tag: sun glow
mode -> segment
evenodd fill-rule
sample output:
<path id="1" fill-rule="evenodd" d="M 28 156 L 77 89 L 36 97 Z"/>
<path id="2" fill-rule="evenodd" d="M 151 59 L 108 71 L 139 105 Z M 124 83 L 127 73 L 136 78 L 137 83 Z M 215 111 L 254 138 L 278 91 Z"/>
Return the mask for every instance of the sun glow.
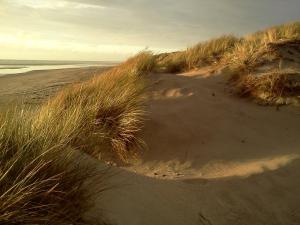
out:
<path id="1" fill-rule="evenodd" d="M 82 43 L 75 41 L 67 41 L 55 39 L 45 39 L 42 35 L 23 32 L 19 32 L 15 34 L 0 33 L 0 49 L 17 48 L 23 51 L 28 53 L 28 57 L 30 58 L 30 53 L 37 50 L 40 51 L 57 51 L 64 52 L 67 54 L 76 53 L 81 54 L 90 54 L 95 56 L 98 55 L 109 55 L 113 54 L 118 55 L 123 58 L 124 58 L 137 53 L 147 48 L 146 46 L 117 44 L 108 44 L 86 43 Z M 173 49 L 167 49 L 151 48 L 149 49 L 157 53 L 164 52 L 170 52 L 175 50 Z M 0 57 L 6 58 L 5 55 L 6 51 L 0 53 Z"/>

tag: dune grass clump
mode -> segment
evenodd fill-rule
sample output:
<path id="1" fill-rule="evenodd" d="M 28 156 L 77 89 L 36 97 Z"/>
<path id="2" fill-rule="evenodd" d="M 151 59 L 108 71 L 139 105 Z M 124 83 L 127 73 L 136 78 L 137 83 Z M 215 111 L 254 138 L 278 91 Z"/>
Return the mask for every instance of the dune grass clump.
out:
<path id="1" fill-rule="evenodd" d="M 89 224 L 83 218 L 90 205 L 90 193 L 83 187 L 87 185 L 91 186 L 95 185 L 93 178 L 95 175 L 92 168 L 79 166 L 80 161 L 80 157 L 73 154 L 70 148 L 67 146 L 69 139 L 62 137 L 56 144 L 51 135 L 48 135 L 34 125 L 34 116 L 30 113 L 12 111 L 10 114 L 2 115 L 0 119 L 0 225 L 42 225 L 47 224 L 68 225 L 72 224 L 77 225 Z"/>
<path id="2" fill-rule="evenodd" d="M 160 67 L 163 72 L 172 72 L 170 73 L 186 71 L 199 68 L 203 66 L 211 65 L 219 62 L 222 58 L 225 53 L 231 51 L 231 50 L 239 40 L 239 39 L 231 35 L 228 35 L 205 42 L 202 42 L 184 51 L 180 52 L 170 53 L 162 57 L 158 57 L 157 62 L 158 66 Z"/>
<path id="3" fill-rule="evenodd" d="M 186 58 L 185 56 L 185 52 L 173 52 L 175 53 L 163 54 L 159 55 L 156 60 L 157 61 L 157 65 L 159 72 L 165 72 L 172 73 L 181 72 L 185 70 L 186 70 L 187 66 Z"/>
<path id="4" fill-rule="evenodd" d="M 211 65 L 220 61 L 225 53 L 231 52 L 231 51 L 237 42 L 239 42 L 239 39 L 231 35 L 226 35 L 228 36 L 222 36 L 220 37 L 206 42 L 200 43 L 193 47 L 186 50 L 185 55 L 187 63 L 187 69 L 189 70 L 197 68 L 204 66 Z"/>
<path id="5" fill-rule="evenodd" d="M 300 21 L 272 27 L 268 29 L 240 38 L 230 35 L 225 36 L 200 43 L 184 51 L 161 54 L 156 56 L 157 68 L 157 72 L 177 73 L 201 68 L 207 66 L 214 66 L 214 69 L 220 67 L 227 67 L 232 75 L 231 82 L 236 88 L 235 92 L 239 93 L 242 96 L 251 96 L 255 98 L 264 98 L 264 101 L 273 104 L 276 98 L 282 98 L 282 96 L 295 96 L 298 92 L 298 87 L 290 88 L 292 80 L 285 78 L 290 77 L 289 73 L 281 71 L 274 72 L 274 69 L 282 69 L 284 54 L 295 48 L 297 52 L 300 38 Z M 267 73 L 261 76 L 256 76 L 256 73 L 261 73 L 264 69 Z M 293 76 L 297 78 L 297 71 Z M 296 60 L 286 59 L 294 62 Z"/>
<path id="6" fill-rule="evenodd" d="M 277 105 L 295 103 L 299 102 L 300 98 L 300 73 L 295 71 L 287 70 L 288 71 L 280 70 L 276 70 L 262 74 L 259 75 L 259 76 L 251 74 L 241 76 L 237 75 L 232 77 L 232 81 L 236 92 L 243 97 L 250 97 L 256 99 L 260 103 L 266 104 Z"/>
<path id="7" fill-rule="evenodd" d="M 49 124 L 60 124 L 57 128 L 57 133 L 63 132 L 65 135 L 75 130 L 80 131 L 70 140 L 70 145 L 86 152 L 100 159 L 106 159 L 110 158 L 121 163 L 126 163 L 128 159 L 135 155 L 142 142 L 137 135 L 142 126 L 144 112 L 143 108 L 144 96 L 146 85 L 145 73 L 150 72 L 154 66 L 153 55 L 147 52 L 143 52 L 137 56 L 128 60 L 127 62 L 87 82 L 65 89 L 41 108 L 38 121 L 42 121 L 41 126 L 50 127 Z M 70 122 L 66 124 L 63 123 Z"/>
<path id="8" fill-rule="evenodd" d="M 272 61 L 276 56 L 268 49 L 268 44 L 288 40 L 300 40 L 300 22 L 296 22 L 273 27 L 241 38 L 238 38 L 232 35 L 225 35 L 215 39 L 200 43 L 184 51 L 177 52 L 157 55 L 156 59 L 159 72 L 169 72 L 171 73 L 187 71 L 199 68 L 204 66 L 217 65 L 227 65 L 235 70 L 246 71 L 250 72 L 258 66 L 268 61 Z"/>
<path id="9" fill-rule="evenodd" d="M 229 65 L 232 70 L 236 70 L 242 72 L 249 72 L 253 70 L 255 68 L 260 65 L 265 61 L 263 57 L 261 57 L 265 54 L 266 48 L 267 47 L 262 47 L 262 46 L 259 40 L 251 40 L 243 39 L 238 43 L 236 43 L 236 44 L 233 51 L 225 54 L 223 61 L 225 64 Z"/>
<path id="10" fill-rule="evenodd" d="M 294 23 L 289 23 L 272 27 L 267 29 L 263 31 L 259 31 L 253 34 L 246 37 L 246 39 L 251 40 L 259 40 L 263 45 L 267 45 L 268 43 L 273 42 L 288 40 L 296 40 L 300 38 L 300 22 L 292 22 Z"/>
<path id="11" fill-rule="evenodd" d="M 289 48 L 290 45 L 296 45 L 300 39 L 300 22 L 295 22 L 270 28 L 263 31 L 260 31 L 246 37 L 236 44 L 232 52 L 225 54 L 223 59 L 231 69 L 233 75 L 231 79 L 235 92 L 242 96 L 251 97 L 264 104 L 289 104 L 292 102 L 297 102 L 299 94 L 299 72 L 295 71 L 287 71 L 282 69 L 281 66 L 285 56 L 280 52 L 280 48 Z M 261 73 L 258 69 L 265 65 L 268 66 L 264 68 L 265 72 Z"/>
<path id="12" fill-rule="evenodd" d="M 224 56 L 223 61 L 224 62 L 229 65 L 232 69 L 237 70 L 243 72 L 251 72 L 257 67 L 261 65 L 274 59 L 274 52 L 270 51 L 268 44 L 287 40 L 291 41 L 300 39 L 300 22 L 294 22 L 296 23 L 291 23 L 273 27 L 265 30 L 254 33 L 243 38 L 238 42 L 237 41 L 234 48 L 231 52 L 227 52 Z"/>
<path id="13" fill-rule="evenodd" d="M 142 124 L 144 112 L 143 107 L 143 96 L 146 85 L 144 74 L 151 71 L 155 65 L 152 54 L 148 52 L 144 52 L 120 65 L 89 81 L 66 88 L 39 108 L 8 111 L 6 114 L 0 114 L 0 225 L 42 225 L 46 224 L 65 225 L 81 225 L 90 224 L 84 217 L 90 206 L 92 194 L 104 190 L 103 185 L 97 186 L 103 178 L 90 164 L 86 165 L 82 158 L 84 154 L 80 150 L 102 159 L 102 155 L 109 153 L 121 162 L 125 162 L 137 149 L 143 142 L 137 137 Z M 105 224 L 98 220 L 98 224 Z"/>

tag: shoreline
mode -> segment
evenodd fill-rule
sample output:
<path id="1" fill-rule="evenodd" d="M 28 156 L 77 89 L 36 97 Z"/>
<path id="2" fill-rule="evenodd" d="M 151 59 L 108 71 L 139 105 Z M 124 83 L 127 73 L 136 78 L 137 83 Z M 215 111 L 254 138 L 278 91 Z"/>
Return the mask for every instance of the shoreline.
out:
<path id="1" fill-rule="evenodd" d="M 12 105 L 19 105 L 23 104 L 28 105 L 37 105 L 43 102 L 48 98 L 52 96 L 59 91 L 64 87 L 71 84 L 82 82 L 102 73 L 102 72 L 113 67 L 106 66 L 93 67 L 71 68 L 63 69 L 37 70 L 19 74 L 11 74 L 0 76 L 0 111 Z"/>
<path id="2" fill-rule="evenodd" d="M 35 73 L 40 73 L 54 71 L 61 71 L 61 72 L 66 70 L 77 69 L 99 69 L 99 68 L 103 69 L 108 68 L 108 69 L 114 67 L 112 66 L 88 66 L 86 67 L 79 67 L 65 68 L 49 69 L 45 69 L 33 70 L 25 72 L 20 73 L 6 74 L 0 75 L 0 79 L 6 77 L 10 76 L 11 77 L 20 76 L 24 76 L 33 75 Z"/>

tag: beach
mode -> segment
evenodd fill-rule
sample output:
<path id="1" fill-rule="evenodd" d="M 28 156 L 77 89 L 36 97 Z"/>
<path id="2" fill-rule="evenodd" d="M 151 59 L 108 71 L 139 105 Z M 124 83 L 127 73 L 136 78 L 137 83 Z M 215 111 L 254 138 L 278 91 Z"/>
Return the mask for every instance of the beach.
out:
<path id="1" fill-rule="evenodd" d="M 222 70 L 210 76 L 206 68 L 193 72 L 178 74 L 150 74 L 150 87 L 147 93 L 147 119 L 141 133 L 146 147 L 136 162 L 124 167 L 111 167 L 112 176 L 104 182 L 112 188 L 106 191 L 104 195 L 95 196 L 95 206 L 87 213 L 87 217 L 100 222 L 102 216 L 100 212 L 104 212 L 107 218 L 115 224 L 148 225 L 154 224 L 161 225 L 169 224 L 178 225 L 209 225 L 213 224 L 228 225 L 259 225 L 268 223 L 297 225 L 299 220 L 298 208 L 300 199 L 299 168 L 299 126 L 300 120 L 298 107 L 286 106 L 281 108 L 271 107 L 264 107 L 232 95 L 226 88 L 227 72 Z M 0 77 L 0 107 L 5 108 L 8 103 L 24 103 L 29 106 L 38 105 L 67 85 L 85 81 L 108 69 L 104 67 L 93 67 L 40 71 L 35 71 L 23 74 Z M 100 172 L 104 165 L 87 156 L 87 162 L 98 164 Z"/>
<path id="2" fill-rule="evenodd" d="M 9 105 L 19 105 L 23 103 L 28 106 L 31 106 L 39 104 L 56 93 L 64 87 L 71 84 L 81 82 L 89 79 L 95 76 L 112 67 L 103 67 L 91 67 L 75 68 L 61 69 L 47 70 L 33 71 L 25 73 L 19 74 L 13 74 L 2 76 L 0 78 L 0 110 L 5 108 Z"/>

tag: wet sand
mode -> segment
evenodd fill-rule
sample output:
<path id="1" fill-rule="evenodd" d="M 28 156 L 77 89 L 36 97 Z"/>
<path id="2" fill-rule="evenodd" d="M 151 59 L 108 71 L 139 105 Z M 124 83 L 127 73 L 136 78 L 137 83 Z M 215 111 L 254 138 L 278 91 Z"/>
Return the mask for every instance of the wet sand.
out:
<path id="1" fill-rule="evenodd" d="M 19 105 L 23 103 L 26 105 L 34 105 L 39 104 L 57 92 L 65 86 L 70 84 L 84 81 L 100 74 L 106 70 L 111 67 L 90 67 L 88 68 L 81 68 L 61 69 L 51 70 L 37 71 L 33 71 L 26 73 L 22 74 L 8 75 L 0 77 L 0 110 L 6 108 L 10 105 Z"/>

